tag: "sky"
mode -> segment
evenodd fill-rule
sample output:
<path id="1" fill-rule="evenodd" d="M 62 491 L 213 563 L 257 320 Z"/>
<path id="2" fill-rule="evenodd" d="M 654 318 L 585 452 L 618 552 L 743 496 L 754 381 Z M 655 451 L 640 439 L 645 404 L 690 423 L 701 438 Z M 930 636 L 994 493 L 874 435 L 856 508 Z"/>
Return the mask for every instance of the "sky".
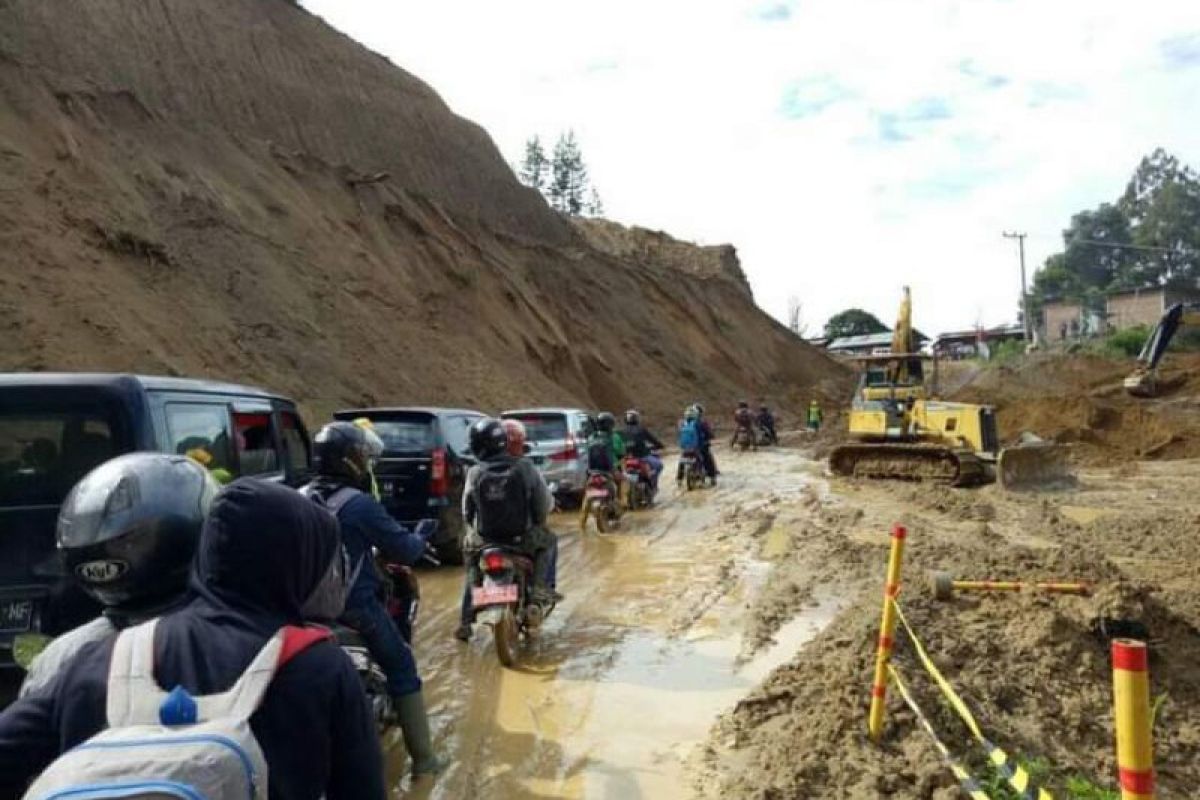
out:
<path id="1" fill-rule="evenodd" d="M 1016 322 L 1021 277 L 1016 242 L 1001 237 L 1003 231 L 1025 231 L 1029 274 L 1057 249 L 1071 213 L 1117 199 L 1141 157 L 1159 146 L 1200 167 L 1200 2 L 1189 0 L 590 0 L 302 0 L 309 10 L 430 84 L 458 114 L 483 125 L 512 164 L 532 134 L 552 142 L 562 130 L 574 129 L 608 218 L 707 244 L 734 243 L 759 305 L 782 321 L 794 296 L 809 334 L 815 336 L 831 313 L 860 306 L 892 324 L 904 284 L 913 287 L 914 323 L 926 333 Z"/>

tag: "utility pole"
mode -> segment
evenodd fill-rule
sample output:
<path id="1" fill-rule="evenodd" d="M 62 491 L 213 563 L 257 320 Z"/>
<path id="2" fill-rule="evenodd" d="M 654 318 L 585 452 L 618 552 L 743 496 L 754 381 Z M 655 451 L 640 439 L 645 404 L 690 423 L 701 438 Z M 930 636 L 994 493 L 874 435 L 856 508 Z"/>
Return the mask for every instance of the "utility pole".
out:
<path id="1" fill-rule="evenodd" d="M 1017 239 L 1019 247 L 1021 286 L 1021 305 L 1024 338 L 1027 344 L 1032 341 L 1032 323 L 1029 311 L 1029 307 L 1026 276 L 1024 242 L 1027 234 L 1023 232 L 1003 232 L 1002 237 L 1010 239 Z"/>

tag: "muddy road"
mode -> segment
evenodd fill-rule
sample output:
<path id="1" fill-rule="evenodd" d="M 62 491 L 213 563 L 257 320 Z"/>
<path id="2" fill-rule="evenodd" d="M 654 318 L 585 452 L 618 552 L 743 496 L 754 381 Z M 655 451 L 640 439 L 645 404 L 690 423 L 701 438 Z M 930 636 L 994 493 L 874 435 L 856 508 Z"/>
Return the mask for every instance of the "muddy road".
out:
<path id="1" fill-rule="evenodd" d="M 748 531 L 743 517 L 762 527 L 761 508 L 824 487 L 818 468 L 793 450 L 721 455 L 722 481 L 717 488 L 682 494 L 666 481 L 656 509 L 626 516 L 618 532 L 600 536 L 593 529 L 580 533 L 575 513 L 557 514 L 551 523 L 560 537 L 560 588 L 567 598 L 548 621 L 542 636 L 516 672 L 499 666 L 489 628 L 479 625 L 469 645 L 453 640 L 462 584 L 461 570 L 444 569 L 422 573 L 423 605 L 416 644 L 438 742 L 451 767 L 434 785 L 397 788 L 396 796 L 443 798 L 683 798 L 692 794 L 683 766 L 692 749 L 704 740 L 716 718 L 789 657 L 832 616 L 832 603 L 811 605 L 776 633 L 776 643 L 746 658 L 742 636 L 750 604 L 766 579 L 768 564 L 756 542 L 763 540 L 761 529 Z M 403 747 L 393 739 L 388 742 L 395 785 L 402 786 Z"/>

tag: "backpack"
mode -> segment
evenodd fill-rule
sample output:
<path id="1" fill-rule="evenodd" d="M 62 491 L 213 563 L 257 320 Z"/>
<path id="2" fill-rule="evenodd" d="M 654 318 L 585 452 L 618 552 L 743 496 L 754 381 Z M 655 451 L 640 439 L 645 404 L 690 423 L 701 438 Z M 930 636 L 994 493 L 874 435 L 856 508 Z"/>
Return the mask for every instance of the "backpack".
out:
<path id="1" fill-rule="evenodd" d="M 481 539 L 488 543 L 510 544 L 524 536 L 530 527 L 530 508 L 529 489 L 515 459 L 482 464 L 475 488 L 475 500 L 477 507 L 477 531 Z"/>
<path id="2" fill-rule="evenodd" d="M 683 424 L 679 431 L 678 439 L 681 450 L 686 451 L 691 451 L 698 450 L 701 445 L 701 437 L 698 423 L 695 421 L 688 421 Z"/>
<path id="3" fill-rule="evenodd" d="M 588 469 L 592 471 L 605 472 L 612 472 L 616 469 L 613 460 L 613 449 L 611 440 L 606 436 L 597 433 L 588 443 Z"/>
<path id="4" fill-rule="evenodd" d="M 166 800 L 266 800 L 268 796 L 268 768 L 262 751 L 249 725 L 250 717 L 258 708 L 277 670 L 307 647 L 332 637 L 324 628 L 283 627 L 265 645 L 231 689 L 225 693 L 193 698 L 180 687 L 165 693 L 153 678 L 155 619 L 119 633 L 113 648 L 107 691 L 107 729 L 58 757 L 25 793 L 24 800 L 55 800 L 68 797 L 77 800 Z"/>

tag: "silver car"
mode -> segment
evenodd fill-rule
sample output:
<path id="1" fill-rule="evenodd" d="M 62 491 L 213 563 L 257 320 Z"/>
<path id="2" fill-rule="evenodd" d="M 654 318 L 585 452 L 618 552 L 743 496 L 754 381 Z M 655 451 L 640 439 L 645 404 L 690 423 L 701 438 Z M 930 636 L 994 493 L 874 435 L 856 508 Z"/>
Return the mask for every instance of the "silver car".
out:
<path id="1" fill-rule="evenodd" d="M 525 426 L 531 457 L 548 483 L 553 485 L 560 500 L 575 505 L 581 498 L 586 484 L 588 459 L 586 426 L 590 415 L 585 410 L 573 408 L 536 408 L 507 411 L 501 414 L 501 418 L 518 420 Z"/>

